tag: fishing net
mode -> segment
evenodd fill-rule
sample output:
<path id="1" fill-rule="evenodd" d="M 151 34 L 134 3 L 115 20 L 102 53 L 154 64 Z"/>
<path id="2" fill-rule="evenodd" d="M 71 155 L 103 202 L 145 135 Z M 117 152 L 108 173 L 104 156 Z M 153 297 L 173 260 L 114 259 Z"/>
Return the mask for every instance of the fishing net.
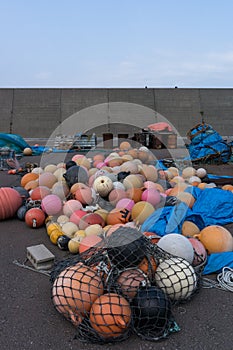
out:
<path id="1" fill-rule="evenodd" d="M 65 318 L 71 321 L 76 328 L 77 338 L 84 342 L 104 343 L 115 342 L 124 340 L 134 333 L 143 339 L 154 341 L 162 339 L 179 329 L 172 312 L 173 305 L 189 300 L 198 289 L 202 269 L 193 266 L 185 260 L 167 253 L 157 246 L 156 242 L 157 236 L 153 234 L 147 237 L 136 228 L 121 226 L 108 236 L 107 232 L 103 238 L 102 242 L 81 254 L 77 254 L 55 264 L 51 273 L 52 293 L 52 300 L 55 307 Z"/>

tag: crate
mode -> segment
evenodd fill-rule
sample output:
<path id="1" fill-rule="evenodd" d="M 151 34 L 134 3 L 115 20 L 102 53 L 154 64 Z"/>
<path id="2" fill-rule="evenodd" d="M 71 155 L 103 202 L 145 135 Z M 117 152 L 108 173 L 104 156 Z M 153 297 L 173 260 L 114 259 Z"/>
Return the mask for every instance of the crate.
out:
<path id="1" fill-rule="evenodd" d="M 172 149 L 177 148 L 177 136 L 175 133 L 171 132 L 154 132 L 150 131 L 146 132 L 145 131 L 143 132 L 135 133 L 132 139 L 134 141 L 135 141 L 141 145 L 144 146 L 148 147 L 150 149 L 160 149 L 165 148 Z"/>
<path id="2" fill-rule="evenodd" d="M 152 131 L 149 135 L 149 148 L 154 149 L 160 149 L 162 148 L 173 149 L 177 148 L 177 136 L 175 133 L 171 132 L 156 132 L 152 133 Z"/>

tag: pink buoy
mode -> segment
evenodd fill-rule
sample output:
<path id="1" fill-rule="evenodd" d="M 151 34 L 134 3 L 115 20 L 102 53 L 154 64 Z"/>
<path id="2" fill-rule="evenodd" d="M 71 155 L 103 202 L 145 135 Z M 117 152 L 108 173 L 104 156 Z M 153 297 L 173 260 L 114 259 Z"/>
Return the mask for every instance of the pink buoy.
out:
<path id="1" fill-rule="evenodd" d="M 55 215 L 59 213 L 62 209 L 62 201 L 58 196 L 54 194 L 50 194 L 43 198 L 41 203 L 41 207 L 46 214 L 49 215 Z"/>
<path id="2" fill-rule="evenodd" d="M 155 183 L 151 181 L 145 181 L 144 183 L 144 187 L 147 189 L 156 189 L 156 183 Z"/>
<path id="3" fill-rule="evenodd" d="M 75 199 L 82 203 L 84 205 L 90 205 L 93 201 L 94 200 L 92 190 L 90 187 L 86 186 L 81 186 L 83 187 L 78 188 L 76 192 L 74 194 Z"/>
<path id="4" fill-rule="evenodd" d="M 198 239 L 193 237 L 190 237 L 188 238 L 192 245 L 194 250 L 194 258 L 192 264 L 193 266 L 197 266 L 201 264 L 206 261 L 207 256 L 207 252 L 203 244 Z"/>
<path id="5" fill-rule="evenodd" d="M 80 201 L 73 199 L 71 199 L 66 202 L 65 203 L 63 206 L 63 211 L 64 215 L 68 216 L 69 217 L 71 216 L 74 211 L 79 210 L 82 208 L 82 205 Z"/>
<path id="6" fill-rule="evenodd" d="M 77 154 L 73 156 L 71 160 L 75 162 L 76 162 L 77 159 L 85 157 L 83 156 L 85 155 Z"/>
<path id="7" fill-rule="evenodd" d="M 81 209 L 80 210 L 76 210 L 71 214 L 70 218 L 70 222 L 75 223 L 73 224 L 79 225 L 81 218 L 87 214 L 87 212 Z"/>
<path id="8" fill-rule="evenodd" d="M 100 169 L 105 166 L 106 166 L 106 163 L 104 162 L 100 162 L 96 164 L 96 168 L 99 169 Z"/>
<path id="9" fill-rule="evenodd" d="M 130 211 L 131 211 L 133 207 L 135 204 L 135 202 L 131 199 L 127 198 L 123 198 L 119 200 L 116 205 L 116 208 L 124 208 Z"/>
<path id="10" fill-rule="evenodd" d="M 141 197 L 142 201 L 145 201 L 150 203 L 154 206 L 157 206 L 155 205 L 159 204 L 161 197 L 160 198 L 160 193 L 155 189 L 150 188 L 152 189 L 147 189 L 144 191 L 143 192 Z"/>

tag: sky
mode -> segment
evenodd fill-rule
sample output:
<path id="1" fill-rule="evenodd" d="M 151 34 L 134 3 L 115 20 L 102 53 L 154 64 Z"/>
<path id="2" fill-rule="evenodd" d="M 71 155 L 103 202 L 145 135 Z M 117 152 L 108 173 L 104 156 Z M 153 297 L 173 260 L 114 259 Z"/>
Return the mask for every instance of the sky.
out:
<path id="1" fill-rule="evenodd" d="M 0 0 L 0 88 L 38 87 L 109 88 L 138 88 L 142 87 L 163 88 L 175 87 L 186 88 L 231 88 L 233 80 L 233 0 L 228 0 Z"/>

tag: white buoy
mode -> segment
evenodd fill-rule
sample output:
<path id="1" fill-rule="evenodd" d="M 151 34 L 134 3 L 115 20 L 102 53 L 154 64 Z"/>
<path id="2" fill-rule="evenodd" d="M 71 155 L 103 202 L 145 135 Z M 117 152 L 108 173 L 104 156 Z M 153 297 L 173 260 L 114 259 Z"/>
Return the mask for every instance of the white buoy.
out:
<path id="1" fill-rule="evenodd" d="M 195 272 L 192 266 L 185 260 L 181 258 L 171 258 L 165 260 L 160 263 L 155 272 L 155 281 L 159 288 L 160 288 L 173 300 L 179 301 L 184 300 L 189 298 L 195 289 L 197 284 L 197 277 Z"/>
<path id="2" fill-rule="evenodd" d="M 162 249 L 166 252 L 174 256 L 182 258 L 186 260 L 191 264 L 193 260 L 194 256 L 194 252 L 193 247 L 188 238 L 180 234 L 172 233 L 173 234 L 168 234 L 164 236 L 158 241 L 157 246 Z"/>

